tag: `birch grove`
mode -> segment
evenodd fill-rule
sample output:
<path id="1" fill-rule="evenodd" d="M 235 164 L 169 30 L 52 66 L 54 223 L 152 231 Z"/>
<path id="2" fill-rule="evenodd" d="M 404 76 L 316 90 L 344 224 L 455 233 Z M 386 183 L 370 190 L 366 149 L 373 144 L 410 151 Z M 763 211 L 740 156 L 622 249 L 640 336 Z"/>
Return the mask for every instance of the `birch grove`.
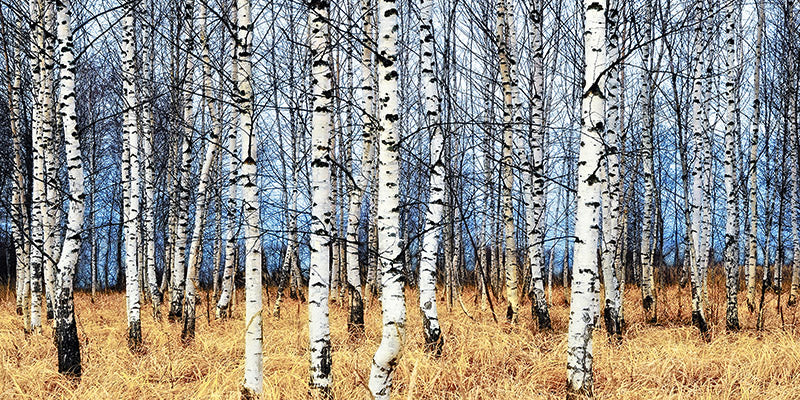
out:
<path id="1" fill-rule="evenodd" d="M 307 2 L 232 0 L 152 0 L 113 4 L 75 0 L 10 0 L 0 5 L 0 278 L 9 312 L 0 315 L 0 358 L 8 359 L 9 395 L 38 397 L 22 374 L 48 376 L 47 366 L 80 385 L 53 384 L 77 397 L 97 396 L 99 383 L 108 397 L 125 397 L 109 365 L 119 359 L 138 365 L 124 374 L 154 396 L 272 398 L 369 396 L 376 399 L 460 396 L 512 398 L 551 396 L 578 399 L 641 396 L 742 393 L 769 399 L 795 390 L 782 382 L 758 386 L 741 377 L 740 348 L 762 353 L 766 370 L 792 361 L 775 361 L 791 338 L 800 288 L 800 136 L 798 132 L 798 19 L 795 1 L 684 0 L 478 1 L 315 0 Z M 717 373 L 705 360 L 721 354 L 731 359 L 716 376 L 653 388 L 652 365 L 688 365 L 690 355 L 704 374 Z M 616 377 L 620 364 L 638 373 Z M 752 329 L 760 340 L 742 345 Z"/>

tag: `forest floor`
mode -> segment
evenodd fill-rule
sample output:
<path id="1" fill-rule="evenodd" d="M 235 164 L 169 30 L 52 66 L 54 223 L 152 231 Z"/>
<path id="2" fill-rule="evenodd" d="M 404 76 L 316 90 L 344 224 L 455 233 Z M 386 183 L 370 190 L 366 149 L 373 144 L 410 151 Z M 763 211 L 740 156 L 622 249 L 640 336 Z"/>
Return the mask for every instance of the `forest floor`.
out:
<path id="1" fill-rule="evenodd" d="M 76 294 L 78 327 L 85 375 L 77 384 L 58 375 L 51 327 L 46 326 L 43 335 L 24 337 L 21 317 L 14 313 L 13 293 L 0 294 L 0 398 L 152 399 L 237 399 L 243 372 L 242 292 L 231 320 L 207 320 L 204 301 L 194 344 L 185 347 L 179 342 L 180 323 L 155 322 L 144 305 L 142 323 L 146 354 L 134 355 L 127 350 L 124 293 L 101 294 L 93 305 L 87 293 Z M 756 317 L 741 303 L 740 312 L 743 331 L 728 334 L 724 327 L 724 292 L 720 286 L 711 289 L 712 339 L 706 343 L 689 323 L 689 290 L 673 286 L 659 293 L 659 326 L 644 325 L 639 291 L 631 287 L 626 294 L 627 333 L 622 344 L 610 344 L 602 327 L 595 331 L 595 393 L 598 399 L 799 399 L 800 391 L 800 331 L 795 309 L 783 307 L 783 323 L 777 311 L 775 294 L 767 294 L 766 331 L 754 331 Z M 475 292 L 468 289 L 463 298 L 470 317 L 459 306 L 439 308 L 445 342 L 442 358 L 429 357 L 422 349 L 421 320 L 415 291 L 407 291 L 408 313 L 406 348 L 394 379 L 394 399 L 564 399 L 566 336 L 568 309 L 562 288 L 556 288 L 551 312 L 555 333 L 539 333 L 531 318 L 529 301 L 522 306 L 520 321 L 515 327 L 504 321 L 504 304 L 494 304 L 499 322 L 495 322 L 490 311 L 481 311 L 475 300 Z M 281 320 L 267 314 L 264 319 L 264 399 L 306 399 L 308 394 L 307 306 L 294 300 L 285 301 Z M 333 304 L 331 310 L 334 393 L 336 399 L 367 399 L 366 383 L 372 356 L 380 338 L 380 308 L 377 301 L 367 307 L 366 337 L 356 341 L 347 340 L 347 306 Z"/>

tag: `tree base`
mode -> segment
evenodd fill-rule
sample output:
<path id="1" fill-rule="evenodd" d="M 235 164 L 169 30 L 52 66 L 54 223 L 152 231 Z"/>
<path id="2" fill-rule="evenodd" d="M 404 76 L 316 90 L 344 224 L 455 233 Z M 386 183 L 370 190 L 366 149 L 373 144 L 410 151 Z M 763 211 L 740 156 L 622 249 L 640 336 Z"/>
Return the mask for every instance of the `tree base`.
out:
<path id="1" fill-rule="evenodd" d="M 358 292 L 351 290 L 350 310 L 348 320 L 348 333 L 352 339 L 360 338 L 364 336 L 364 307 L 363 300 Z"/>
<path id="2" fill-rule="evenodd" d="M 706 341 L 710 340 L 710 334 L 708 325 L 703 315 L 698 311 L 692 311 L 692 321 L 693 325 L 697 327 L 700 331 L 701 335 Z"/>
<path id="3" fill-rule="evenodd" d="M 58 357 L 58 370 L 61 374 L 73 379 L 80 379 L 82 372 L 80 351 L 80 347 L 77 333 L 77 329 L 74 317 L 67 323 L 66 318 L 60 317 L 56 325 L 55 334 Z"/>
<path id="4" fill-rule="evenodd" d="M 546 306 L 546 302 L 544 305 L 540 305 L 536 299 L 532 299 L 532 303 L 531 308 L 532 316 L 536 317 L 539 331 L 551 331 L 552 327 L 551 320 L 549 315 L 549 311 Z"/>
<path id="5" fill-rule="evenodd" d="M 425 342 L 424 349 L 427 352 L 437 357 L 441 357 L 443 350 L 444 340 L 441 334 L 441 330 L 438 328 L 432 328 L 430 321 L 423 313 L 423 334 Z"/>
<path id="6" fill-rule="evenodd" d="M 133 353 L 138 354 L 143 353 L 143 342 L 141 328 L 141 321 L 130 322 L 129 324 L 127 341 L 129 350 Z"/>
<path id="7" fill-rule="evenodd" d="M 622 335 L 624 327 L 624 321 L 619 314 L 618 310 L 607 305 L 604 309 L 604 320 L 607 332 L 608 338 L 610 341 L 615 339 L 619 343 L 622 339 Z"/>

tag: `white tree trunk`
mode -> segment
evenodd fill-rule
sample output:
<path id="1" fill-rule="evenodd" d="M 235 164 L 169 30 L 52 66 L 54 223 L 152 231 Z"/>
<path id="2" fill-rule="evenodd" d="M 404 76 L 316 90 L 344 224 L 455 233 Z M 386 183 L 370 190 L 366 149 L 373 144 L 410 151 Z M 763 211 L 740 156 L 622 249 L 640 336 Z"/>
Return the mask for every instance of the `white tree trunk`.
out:
<path id="1" fill-rule="evenodd" d="M 704 87 L 705 57 L 703 53 L 705 39 L 703 29 L 704 10 L 702 0 L 697 5 L 694 52 L 693 56 L 694 72 L 692 95 L 692 128 L 695 157 L 692 166 L 692 188 L 690 201 L 691 217 L 691 266 L 692 318 L 693 322 L 704 335 L 708 328 L 705 318 L 704 309 L 702 302 L 704 253 L 707 253 L 701 236 L 703 211 L 702 207 L 705 171 L 704 148 L 705 144 L 703 122 L 705 117 L 704 102 Z"/>
<path id="2" fill-rule="evenodd" d="M 348 330 L 350 334 L 359 337 L 363 335 L 364 327 L 364 304 L 359 262 L 359 242 L 358 231 L 361 224 L 361 211 L 365 190 L 373 173 L 374 166 L 375 116 L 375 82 L 373 72 L 373 52 L 369 45 L 364 45 L 362 55 L 360 68 L 362 81 L 359 95 L 362 112 L 361 116 L 362 136 L 362 152 L 360 172 L 356 176 L 356 182 L 351 186 L 348 213 L 348 219 L 346 235 L 346 250 L 347 280 L 350 297 L 350 311 L 348 321 Z M 363 35 L 366 43 L 371 42 L 373 35 L 373 24 L 374 16 L 372 0 L 363 0 L 361 10 L 363 17 Z"/>
<path id="3" fill-rule="evenodd" d="M 599 278 L 597 252 L 600 230 L 600 197 L 601 191 L 598 173 L 602 159 L 602 139 L 605 123 L 605 99 L 604 95 L 606 59 L 606 0 L 584 0 L 584 52 L 585 66 L 582 100 L 582 120 L 578 173 L 573 272 L 567 347 L 567 399 L 593 398 L 593 359 L 592 338 L 599 311 Z"/>
<path id="4" fill-rule="evenodd" d="M 191 342 L 194 337 L 196 313 L 196 304 L 198 293 L 198 273 L 202 256 L 202 240 L 206 217 L 206 212 L 209 200 L 209 185 L 211 169 L 216 159 L 218 150 L 220 146 L 219 139 L 221 135 L 222 123 L 215 104 L 214 97 L 211 91 L 213 83 L 211 78 L 212 72 L 206 29 L 207 12 L 205 4 L 201 1 L 198 18 L 201 23 L 200 35 L 202 51 L 202 59 L 204 68 L 203 91 L 203 99 L 212 121 L 212 129 L 206 145 L 206 150 L 201 168 L 195 207 L 195 222 L 193 228 L 193 233 L 189 251 L 189 259 L 186 278 L 186 287 L 184 324 L 182 332 L 182 339 L 184 343 Z"/>
<path id="5" fill-rule="evenodd" d="M 431 14 L 433 0 L 420 0 L 420 21 L 421 55 L 420 59 L 421 77 L 424 93 L 424 105 L 425 123 L 431 135 L 430 144 L 430 191 L 423 238 L 419 272 L 419 300 L 423 321 L 423 334 L 427 350 L 439 356 L 442 352 L 443 340 L 439 324 L 436 301 L 436 263 L 442 224 L 442 219 L 444 206 L 445 180 L 444 138 L 440 124 L 440 98 L 438 92 L 436 75 L 433 68 L 434 40 L 433 22 Z"/>
<path id="6" fill-rule="evenodd" d="M 532 313 L 536 318 L 540 330 L 551 330 L 551 324 L 545 290 L 544 277 L 542 272 L 544 268 L 544 229 L 546 220 L 545 205 L 546 200 L 545 191 L 545 165 L 544 156 L 545 152 L 544 85 L 543 12 L 543 4 L 541 0 L 536 0 L 532 3 L 531 14 L 531 28 L 533 59 L 532 66 L 533 81 L 532 108 L 533 130 L 530 144 L 531 154 L 532 181 L 529 192 L 531 198 L 526 200 L 526 220 L 528 231 L 529 261 L 530 259 L 532 287 L 531 293 Z M 524 176 L 525 184 L 528 184 L 529 178 Z"/>
<path id="7" fill-rule="evenodd" d="M 44 217 L 42 204 L 45 200 L 44 139 L 42 126 L 41 85 L 41 67 L 39 49 L 43 32 L 41 24 L 42 20 L 42 12 L 38 0 L 32 0 L 28 3 L 31 17 L 31 32 L 35 40 L 31 40 L 30 58 L 29 62 L 32 72 L 33 85 L 35 93 L 33 97 L 34 103 L 32 119 L 32 157 L 33 165 L 31 213 L 31 249 L 29 265 L 30 271 L 31 307 L 30 311 L 31 329 L 32 333 L 42 333 L 41 319 L 43 288 L 43 279 L 42 272 L 44 255 L 42 251 L 44 243 L 43 232 L 43 225 Z"/>
<path id="8" fill-rule="evenodd" d="M 20 130 L 20 108 L 22 73 L 22 49 L 17 47 L 18 61 L 14 67 L 13 80 L 10 85 L 9 104 L 9 118 L 14 156 L 14 175 L 12 201 L 11 206 L 13 249 L 16 261 L 16 314 L 24 316 L 24 332 L 30 332 L 30 276 L 29 263 L 30 241 L 26 234 L 28 222 L 26 199 L 26 182 L 25 175 L 26 167 L 23 157 L 24 145 Z M 23 27 L 20 22 L 19 28 Z M 6 61 L 11 62 L 7 57 Z"/>
<path id="9" fill-rule="evenodd" d="M 512 192 L 514 184 L 513 167 L 514 129 L 512 125 L 515 116 L 514 89 L 512 70 L 513 58 L 509 43 L 509 37 L 513 37 L 513 16 L 507 16 L 510 12 L 505 0 L 499 0 L 497 7 L 497 38 L 498 52 L 500 56 L 500 70 L 502 79 L 503 97 L 503 131 L 502 154 L 502 201 L 503 229 L 505 245 L 505 269 L 506 295 L 509 304 L 506 315 L 508 320 L 513 323 L 517 322 L 519 304 L 516 251 L 515 225 L 514 221 Z"/>
<path id="10" fill-rule="evenodd" d="M 620 143 L 618 135 L 620 131 L 620 119 L 621 91 L 619 75 L 621 69 L 617 63 L 620 59 L 618 25 L 619 19 L 618 0 L 609 0 L 607 16 L 608 32 L 607 38 L 608 62 L 616 64 L 610 65 L 607 78 L 606 129 L 604 139 L 606 160 L 601 170 L 603 227 L 602 268 L 605 298 L 604 318 L 608 335 L 620 338 L 622 334 L 624 319 L 622 314 L 621 263 L 617 258 L 622 237 L 621 209 L 622 187 L 620 168 Z"/>
<path id="11" fill-rule="evenodd" d="M 737 299 L 739 277 L 738 252 L 739 244 L 738 239 L 739 233 L 738 214 L 738 189 L 734 181 L 738 176 L 738 151 L 739 145 L 735 142 L 738 135 L 736 110 L 738 101 L 736 87 L 738 83 L 737 72 L 737 47 L 738 43 L 736 31 L 741 10 L 735 1 L 731 0 L 726 3 L 724 10 L 726 18 L 724 34 L 727 55 L 726 60 L 726 66 L 725 94 L 727 102 L 724 118 L 725 126 L 725 142 L 724 179 L 726 198 L 726 222 L 724 255 L 725 259 L 727 304 L 726 311 L 726 325 L 728 330 L 739 330 Z"/>
<path id="12" fill-rule="evenodd" d="M 238 240 L 240 233 L 240 226 L 237 220 L 241 207 L 238 198 L 238 173 L 240 164 L 237 154 L 239 154 L 237 145 L 238 135 L 238 129 L 235 125 L 228 128 L 227 149 L 229 170 L 228 172 L 225 244 L 225 264 L 223 268 L 223 275 L 221 285 L 221 293 L 216 305 L 216 318 L 224 318 L 230 316 L 230 304 L 234 289 L 235 271 Z M 231 61 L 231 78 L 232 82 L 238 82 L 238 73 L 237 50 L 234 45 Z M 234 22 L 237 15 L 234 15 Z"/>
<path id="13" fill-rule="evenodd" d="M 400 198 L 399 189 L 399 121 L 397 55 L 398 11 L 394 0 L 378 0 L 378 51 L 379 59 L 377 71 L 379 83 L 379 140 L 381 144 L 379 152 L 377 225 L 378 229 L 378 255 L 381 271 L 382 339 L 373 359 L 368 386 L 375 399 L 388 400 L 390 396 L 394 369 L 399 360 L 405 335 L 406 311 L 404 293 L 404 279 L 402 263 L 402 251 L 403 245 L 400 233 L 399 202 Z"/>
<path id="14" fill-rule="evenodd" d="M 748 168 L 749 192 L 749 212 L 750 222 L 748 234 L 748 261 L 746 271 L 747 305 L 752 312 L 755 308 L 757 252 L 758 248 L 757 236 L 758 232 L 758 219 L 757 194 L 758 184 L 757 180 L 758 146 L 761 116 L 760 85 L 762 46 L 765 22 L 764 17 L 764 0 L 758 0 L 757 5 L 758 20 L 757 25 L 753 77 L 753 110 L 751 126 L 750 148 Z M 765 257 L 764 270 L 768 269 L 769 262 Z M 763 283 L 767 283 L 766 278 Z"/>
<path id="15" fill-rule="evenodd" d="M 309 20 L 311 28 L 310 48 L 311 56 L 312 107 L 311 136 L 312 157 L 311 166 L 311 213 L 310 260 L 308 290 L 310 361 L 310 388 L 319 390 L 325 395 L 329 395 L 331 382 L 331 352 L 329 319 L 330 253 L 332 243 L 331 228 L 333 213 L 331 199 L 331 171 L 332 165 L 330 143 L 330 136 L 333 129 L 331 73 L 328 14 L 330 3 L 326 0 L 315 0 L 309 3 Z"/>
<path id="16" fill-rule="evenodd" d="M 59 372 L 69 376 L 81 376 L 80 348 L 78 340 L 73 300 L 73 277 L 79 261 L 84 217 L 84 179 L 76 111 L 74 84 L 74 72 L 75 68 L 71 24 L 70 0 L 55 1 L 57 11 L 57 34 L 60 67 L 58 113 L 63 127 L 70 197 L 64 245 L 57 266 L 57 290 L 55 298 L 55 334 L 58 351 Z"/>
<path id="17" fill-rule="evenodd" d="M 193 106 L 194 74 L 194 0 L 187 0 L 184 5 L 184 22 L 185 26 L 184 49 L 186 53 L 185 74 L 183 93 L 183 140 L 181 148 L 182 158 L 179 170 L 176 232 L 173 247 L 170 294 L 171 298 L 168 319 L 174 321 L 182 317 L 184 285 L 186 262 L 185 255 L 187 236 L 191 178 L 192 153 L 194 128 L 194 110 Z"/>
<path id="18" fill-rule="evenodd" d="M 654 223 L 654 195 L 655 187 L 653 143 L 653 86 L 650 59 L 652 55 L 651 46 L 653 17 L 652 2 L 648 1 L 647 6 L 647 15 L 645 41 L 642 47 L 642 56 L 643 70 L 641 100 L 642 98 L 642 157 L 644 186 L 645 190 L 641 247 L 642 280 L 641 282 L 643 307 L 645 312 L 645 319 L 650 323 L 655 323 L 657 319 L 655 286 L 652 243 L 654 239 L 653 227 Z"/>
<path id="19" fill-rule="evenodd" d="M 140 314 L 140 286 L 138 266 L 139 243 L 140 193 L 139 170 L 139 135 L 137 121 L 138 102 L 137 97 L 136 80 L 137 72 L 135 56 L 136 51 L 134 18 L 136 9 L 131 5 L 125 9 L 125 14 L 122 19 L 123 31 L 121 54 L 122 61 L 123 97 L 124 112 L 123 117 L 123 134 L 127 139 L 127 152 L 129 163 L 123 163 L 123 169 L 127 168 L 128 182 L 122 181 L 129 187 L 125 194 L 128 205 L 125 209 L 125 254 L 126 304 L 128 328 L 128 346 L 133 351 L 137 351 L 141 348 L 142 340 Z"/>
<path id="20" fill-rule="evenodd" d="M 253 99 L 251 61 L 253 29 L 251 19 L 250 0 L 237 0 L 237 29 L 236 42 L 238 70 L 237 75 L 237 91 L 235 99 L 239 116 L 238 134 L 242 139 L 241 155 L 242 165 L 241 169 L 243 212 L 245 231 L 245 247 L 246 251 L 245 262 L 245 357 L 243 393 L 247 398 L 254 398 L 262 393 L 263 376 L 262 296 L 261 246 L 260 233 L 259 196 L 256 165 L 258 149 L 257 136 L 253 127 Z"/>

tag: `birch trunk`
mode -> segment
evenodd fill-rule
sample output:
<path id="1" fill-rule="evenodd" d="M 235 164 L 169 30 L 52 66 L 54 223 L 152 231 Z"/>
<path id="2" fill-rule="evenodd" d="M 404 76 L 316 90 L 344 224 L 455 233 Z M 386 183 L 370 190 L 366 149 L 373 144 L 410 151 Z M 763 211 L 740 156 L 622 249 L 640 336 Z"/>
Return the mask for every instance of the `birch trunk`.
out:
<path id="1" fill-rule="evenodd" d="M 533 121 L 531 147 L 532 186 L 530 190 L 531 198 L 527 202 L 531 209 L 526 211 L 528 230 L 528 240 L 532 286 L 531 291 L 532 315 L 536 317 L 540 330 L 551 330 L 551 324 L 547 300 L 545 296 L 545 285 L 543 273 L 544 265 L 544 230 L 546 217 L 545 208 L 545 167 L 544 158 L 545 136 L 544 111 L 544 81 L 543 18 L 543 4 L 541 0 L 535 0 L 532 4 L 531 12 L 532 48 L 533 53 L 532 72 L 533 89 L 532 98 L 532 117 Z M 526 185 L 529 179 L 524 178 Z"/>
<path id="2" fill-rule="evenodd" d="M 211 169 L 216 159 L 218 150 L 220 146 L 219 139 L 221 134 L 222 124 L 211 90 L 213 84 L 211 77 L 212 71 L 206 32 L 207 14 L 205 3 L 201 2 L 198 17 L 201 23 L 200 36 L 202 51 L 202 59 L 204 67 L 203 94 L 203 99 L 212 121 L 212 128 L 209 139 L 206 144 L 206 150 L 201 169 L 197 192 L 197 196 L 195 208 L 195 220 L 189 254 L 189 260 L 186 278 L 186 287 L 184 324 L 181 337 L 184 343 L 191 342 L 194 337 L 196 313 L 196 304 L 198 293 L 198 271 L 200 267 L 202 251 L 202 239 L 209 199 L 209 185 Z"/>
<path id="3" fill-rule="evenodd" d="M 236 48 L 237 54 L 236 61 L 238 65 L 237 78 L 237 89 L 235 99 L 238 115 L 238 136 L 242 138 L 241 157 L 242 163 L 241 172 L 242 186 L 243 214 L 245 229 L 245 336 L 245 354 L 244 377 L 242 392 L 245 398 L 255 398 L 261 394 L 263 382 L 262 305 L 262 281 L 259 203 L 259 194 L 256 163 L 258 151 L 257 136 L 253 127 L 253 97 L 251 63 L 253 26 L 251 20 L 251 7 L 250 0 L 236 0 L 237 16 Z"/>
<path id="4" fill-rule="evenodd" d="M 608 32 L 607 39 L 608 62 L 616 63 L 609 67 L 606 90 L 607 99 L 606 112 L 607 125 L 604 138 L 606 160 L 601 171 L 601 178 L 603 225 L 602 268 L 605 299 L 604 320 L 609 337 L 621 338 L 623 328 L 621 278 L 623 272 L 621 268 L 621 260 L 616 260 L 622 238 L 621 209 L 622 186 L 620 170 L 620 145 L 618 135 L 620 131 L 620 105 L 621 101 L 620 70 L 617 63 L 620 59 L 618 27 L 619 10 L 617 0 L 608 0 L 607 25 Z"/>
<path id="5" fill-rule="evenodd" d="M 427 350 L 437 355 L 441 354 L 444 342 L 439 324 L 436 300 L 436 261 L 442 227 L 445 187 L 445 161 L 443 157 L 444 139 L 439 121 L 440 99 L 438 94 L 437 79 L 433 68 L 434 40 L 433 23 L 431 12 L 433 5 L 433 0 L 420 0 L 420 26 L 421 48 L 420 66 L 424 95 L 424 103 L 425 123 L 431 135 L 430 144 L 430 188 L 419 270 L 419 286 L 420 306 L 423 322 L 423 334 Z"/>
<path id="6" fill-rule="evenodd" d="M 221 293 L 216 305 L 215 312 L 217 318 L 225 318 L 230 316 L 230 309 L 231 299 L 234 291 L 235 271 L 237 260 L 237 254 L 236 250 L 240 233 L 240 226 L 237 219 L 241 206 L 238 199 L 238 174 L 240 165 L 237 153 L 239 155 L 237 143 L 239 137 L 238 129 L 235 125 L 228 127 L 227 148 L 229 170 L 228 172 L 225 244 L 225 264 L 223 268 L 223 275 L 221 285 Z M 234 46 L 231 61 L 231 80 L 238 86 L 238 63 L 236 57 L 238 56 L 236 46 Z M 234 22 L 237 15 L 234 15 Z"/>
<path id="7" fill-rule="evenodd" d="M 513 17 L 508 16 L 506 0 L 499 0 L 497 6 L 497 42 L 500 59 L 500 69 L 502 80 L 504 107 L 503 112 L 502 177 L 503 228 L 505 247 L 505 267 L 506 295 L 509 304 L 506 315 L 509 322 L 516 323 L 518 315 L 519 301 L 517 271 L 515 227 L 514 221 L 512 192 L 514 184 L 513 165 L 514 129 L 512 125 L 514 116 L 514 88 L 511 67 L 513 60 L 510 54 L 509 37 L 512 30 L 509 26 L 509 20 L 513 25 Z"/>
<path id="8" fill-rule="evenodd" d="M 41 67 L 38 50 L 43 33 L 41 8 L 37 0 L 30 0 L 29 5 L 29 10 L 31 21 L 30 31 L 35 40 L 31 40 L 31 58 L 29 62 L 31 67 L 34 90 L 34 105 L 32 115 L 32 156 L 33 166 L 31 210 L 31 249 L 29 265 L 30 271 L 31 307 L 30 311 L 31 331 L 38 334 L 42 332 L 41 318 L 43 287 L 43 281 L 42 272 L 44 255 L 42 251 L 44 243 L 43 230 L 43 223 L 44 217 L 42 205 L 45 199 L 44 173 L 44 137 L 42 128 L 40 84 L 41 76 Z"/>
<path id="9" fill-rule="evenodd" d="M 123 74 L 123 104 L 125 108 L 123 115 L 123 133 L 127 139 L 127 152 L 129 162 L 123 164 L 123 168 L 128 168 L 128 182 L 122 182 L 128 185 L 128 189 L 125 193 L 127 206 L 125 210 L 125 255 L 126 303 L 128 329 L 128 347 L 133 351 L 140 351 L 142 344 L 142 339 L 140 313 L 140 296 L 139 273 L 137 263 L 139 252 L 139 233 L 138 224 L 140 216 L 139 159 L 139 135 L 137 123 L 137 91 L 135 81 L 137 73 L 135 55 L 136 51 L 135 32 L 135 7 L 132 5 L 125 9 L 125 14 L 122 19 L 123 33 L 121 53 Z"/>
<path id="10" fill-rule="evenodd" d="M 26 230 L 28 226 L 28 218 L 26 200 L 26 183 L 25 174 L 26 168 L 23 156 L 24 146 L 20 128 L 20 108 L 22 73 L 22 50 L 17 48 L 19 59 L 14 68 L 13 79 L 10 86 L 9 105 L 9 118 L 14 156 L 14 175 L 12 201 L 11 208 L 13 245 L 15 254 L 16 266 L 16 311 L 18 315 L 24 315 L 24 332 L 30 332 L 30 286 L 29 267 L 30 241 L 26 234 Z M 7 62 L 11 61 L 6 57 Z"/>
<path id="11" fill-rule="evenodd" d="M 726 276 L 726 296 L 727 300 L 726 315 L 726 326 L 728 330 L 736 330 L 740 329 L 738 317 L 737 298 L 739 280 L 738 247 L 739 226 L 737 213 L 738 209 L 738 190 L 734 181 L 738 176 L 737 165 L 739 161 L 738 156 L 736 107 L 738 102 L 736 87 L 738 83 L 737 72 L 737 47 L 738 43 L 736 29 L 741 10 L 735 1 L 731 0 L 726 3 L 724 10 L 726 18 L 724 34 L 727 55 L 726 64 L 725 94 L 727 102 L 724 119 L 725 125 L 725 148 L 724 175 L 726 198 L 725 264 Z"/>
<path id="12" fill-rule="evenodd" d="M 192 153 L 194 128 L 193 88 L 194 62 L 194 0 L 187 0 L 184 5 L 183 16 L 185 27 L 184 48 L 187 55 L 185 61 L 185 77 L 183 85 L 183 140 L 181 149 L 182 157 L 181 163 L 179 168 L 177 212 L 177 222 L 173 249 L 170 294 L 171 298 L 168 319 L 174 321 L 180 319 L 182 315 L 186 261 L 185 257 L 187 236 L 191 178 Z"/>
<path id="13" fill-rule="evenodd" d="M 346 238 L 346 250 L 347 280 L 350 297 L 350 309 L 348 321 L 348 332 L 355 337 L 362 337 L 364 332 L 364 305 L 359 260 L 359 239 L 358 232 L 361 225 L 361 211 L 365 190 L 373 173 L 374 165 L 374 145 L 376 128 L 374 119 L 375 105 L 375 82 L 373 72 L 373 53 L 370 45 L 363 45 L 361 64 L 362 83 L 360 91 L 362 138 L 362 146 L 361 169 L 350 192 Z M 363 0 L 361 10 L 364 19 L 363 26 L 363 35 L 366 43 L 371 43 L 373 39 L 373 23 L 374 19 L 373 4 L 371 0 Z"/>
<path id="14" fill-rule="evenodd" d="M 381 145 L 379 152 L 377 219 L 378 236 L 378 255 L 381 271 L 382 336 L 380 344 L 373 358 L 368 386 L 374 398 L 380 400 L 389 400 L 394 370 L 400 358 L 405 334 L 406 311 L 404 293 L 404 280 L 401 249 L 403 245 L 399 230 L 400 225 L 399 204 L 400 197 L 399 188 L 399 116 L 397 56 L 398 11 L 394 0 L 378 0 L 378 63 L 377 74 L 379 81 L 379 136 Z"/>
<path id="15" fill-rule="evenodd" d="M 59 193 L 62 187 L 58 178 L 57 143 L 54 130 L 55 123 L 54 116 L 55 111 L 53 102 L 54 92 L 53 74 L 54 68 L 54 2 L 46 1 L 42 3 L 43 11 L 41 42 L 38 49 L 41 75 L 40 80 L 40 127 L 43 137 L 43 147 L 45 190 L 45 196 L 41 205 L 44 219 L 42 223 L 44 240 L 42 249 L 44 253 L 43 264 L 46 307 L 46 316 L 50 321 L 53 317 L 54 308 L 53 299 L 56 288 L 56 276 L 55 265 L 59 259 L 60 236 L 59 232 L 60 212 L 61 207 Z"/>
<path id="16" fill-rule="evenodd" d="M 313 109 L 311 125 L 312 151 L 311 174 L 311 212 L 310 263 L 308 288 L 310 363 L 310 387 L 319 391 L 325 396 L 330 396 L 331 351 L 329 317 L 330 253 L 332 244 L 331 229 L 333 211 L 331 201 L 331 170 L 332 164 L 330 144 L 330 136 L 333 129 L 332 100 L 332 92 L 328 14 L 330 3 L 326 0 L 314 0 L 309 3 L 309 20 L 311 29 L 310 52 L 312 66 L 311 75 Z"/>
<path id="17" fill-rule="evenodd" d="M 597 251 L 600 229 L 600 198 L 601 190 L 597 174 L 602 160 L 602 141 L 605 123 L 605 78 L 603 74 L 606 67 L 606 0 L 584 0 L 584 55 L 585 65 L 582 101 L 582 120 L 578 173 L 573 275 L 567 348 L 567 399 L 593 398 L 593 361 L 592 338 L 599 310 L 599 281 Z"/>
<path id="18" fill-rule="evenodd" d="M 762 45 L 765 21 L 764 14 L 764 0 L 758 0 L 757 5 L 757 25 L 753 77 L 753 110 L 751 126 L 750 148 L 748 168 L 749 192 L 749 210 L 750 222 L 748 234 L 748 262 L 746 272 L 747 298 L 747 304 L 750 311 L 755 310 L 757 251 L 758 247 L 757 237 L 758 233 L 757 183 L 758 145 L 761 116 L 761 104 L 760 83 L 762 52 Z M 765 271 L 769 264 L 765 258 Z"/>
<path id="19" fill-rule="evenodd" d="M 642 159 L 644 175 L 644 184 L 645 190 L 641 247 L 642 279 L 642 297 L 645 319 L 650 323 L 655 323 L 657 320 L 654 271 L 653 264 L 653 246 L 654 242 L 653 225 L 654 214 L 653 209 L 655 185 L 654 172 L 653 137 L 653 86 L 650 59 L 652 55 L 651 47 L 649 43 L 652 38 L 652 26 L 653 22 L 652 2 L 648 1 L 646 6 L 648 16 L 646 37 L 642 49 L 643 75 L 642 82 Z"/>
<path id="20" fill-rule="evenodd" d="M 705 169 L 704 153 L 703 148 L 705 144 L 703 125 L 704 115 L 704 81 L 705 58 L 703 52 L 705 45 L 703 22 L 705 17 L 702 0 L 695 5 L 697 9 L 693 60 L 694 66 L 694 73 L 692 93 L 692 130 L 695 156 L 692 166 L 692 188 L 690 205 L 691 213 L 691 264 L 692 320 L 704 336 L 708 330 L 702 299 L 703 281 L 703 271 L 705 247 L 702 243 L 701 231 L 702 209 Z"/>
<path id="21" fill-rule="evenodd" d="M 59 372 L 68 376 L 80 377 L 81 371 L 80 345 L 78 340 L 73 299 L 73 277 L 80 258 L 81 236 L 84 219 L 84 178 L 79 139 L 80 133 L 77 128 L 77 121 L 74 86 L 74 75 L 75 65 L 73 51 L 73 42 L 71 26 L 71 13 L 69 0 L 55 1 L 57 16 L 57 38 L 60 57 L 59 100 L 58 115 L 62 123 L 65 145 L 70 198 L 65 240 L 57 266 L 57 290 L 55 298 L 55 334 L 58 352 Z"/>

